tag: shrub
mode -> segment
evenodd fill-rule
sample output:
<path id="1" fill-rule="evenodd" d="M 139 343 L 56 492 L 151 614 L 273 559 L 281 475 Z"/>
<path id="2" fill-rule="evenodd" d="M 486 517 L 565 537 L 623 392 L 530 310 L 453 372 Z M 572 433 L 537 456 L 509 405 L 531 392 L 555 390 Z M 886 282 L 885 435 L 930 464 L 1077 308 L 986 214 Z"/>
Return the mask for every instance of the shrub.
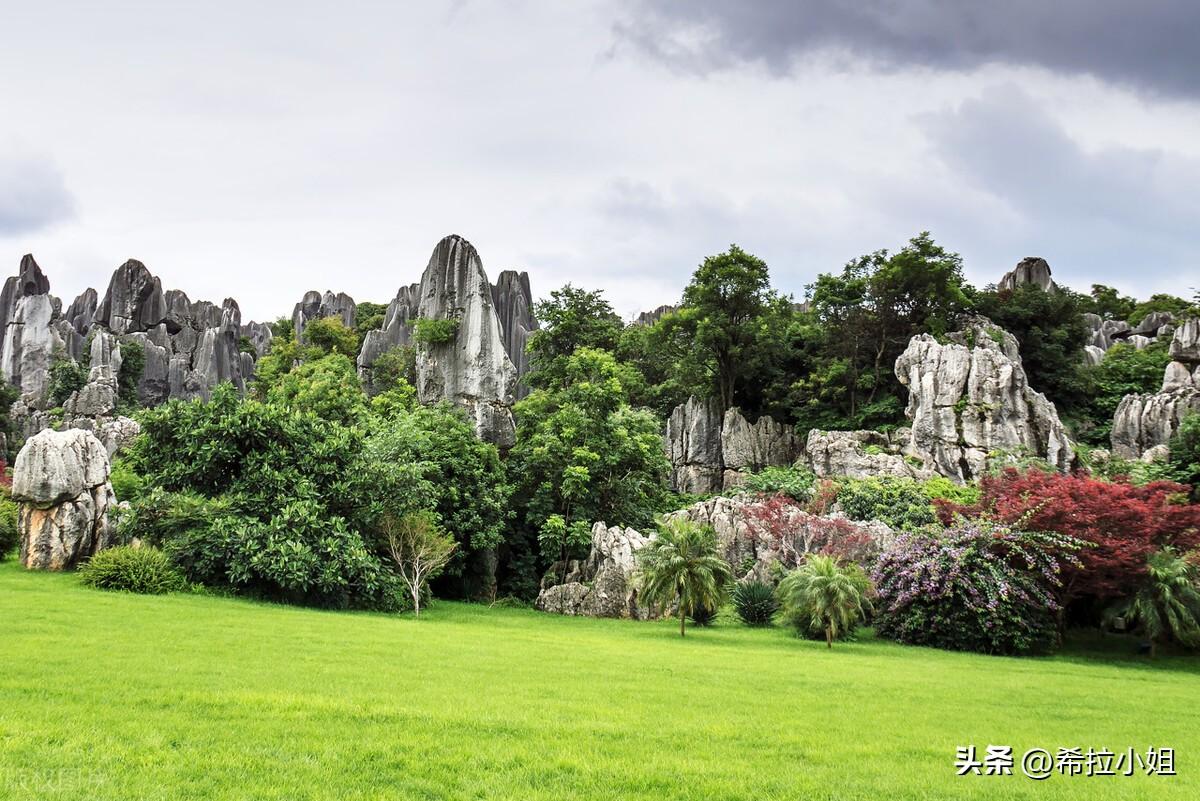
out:
<path id="1" fill-rule="evenodd" d="M 970 508 L 939 501 L 939 510 L 944 522 L 951 522 L 955 514 L 971 515 L 982 512 L 1005 524 L 1040 531 L 1054 532 L 1090 544 L 1079 553 L 1080 565 L 1067 564 L 1064 571 L 1060 600 L 1065 605 L 1081 598 L 1105 603 L 1128 595 L 1144 579 L 1150 554 L 1169 545 L 1183 552 L 1200 545 L 1200 506 L 1183 504 L 1188 487 L 1163 480 L 1139 486 L 1124 480 L 1104 481 L 1083 475 L 1065 475 L 1033 469 L 1022 472 L 1011 468 L 981 480 L 982 502 Z"/>
<path id="2" fill-rule="evenodd" d="M 995 654 L 1020 654 L 1050 647 L 1056 641 L 1056 595 L 1062 583 L 1062 567 L 1072 561 L 1079 542 L 1059 534 L 1022 532 L 982 519 L 961 521 L 943 532 L 904 533 L 881 555 L 873 575 L 879 599 L 875 624 L 878 635 L 904 643 Z"/>
<path id="3" fill-rule="evenodd" d="M 815 553 L 832 556 L 842 561 L 870 565 L 880 551 L 874 537 L 863 527 L 847 519 L 826 517 L 810 514 L 785 496 L 777 495 L 743 507 L 743 513 L 750 535 L 758 546 L 774 553 L 784 568 L 791 569 L 801 566 L 808 554 Z"/>
<path id="4" fill-rule="evenodd" d="M 699 604 L 688 614 L 688 618 L 695 626 L 707 627 L 714 624 L 718 613 L 715 607 L 705 604 Z"/>
<path id="5" fill-rule="evenodd" d="M 455 318 L 438 319 L 428 318 L 418 318 L 414 325 L 413 338 L 415 342 L 425 345 L 436 345 L 449 343 L 455 339 L 459 326 L 459 320 Z"/>
<path id="6" fill-rule="evenodd" d="M 842 482 L 837 495 L 837 501 L 843 513 L 851 519 L 861 521 L 880 520 L 894 529 L 910 531 L 935 523 L 937 519 L 931 500 L 922 484 L 910 478 L 880 476 L 861 479 L 847 479 Z"/>
<path id="7" fill-rule="evenodd" d="M 5 559 L 19 546 L 20 538 L 18 528 L 18 504 L 10 498 L 9 490 L 6 486 L 0 494 L 0 562 Z"/>
<path id="8" fill-rule="evenodd" d="M 49 394 L 53 406 L 60 407 L 72 394 L 80 389 L 86 384 L 88 373 L 87 369 L 77 363 L 72 359 L 64 354 L 56 352 L 53 356 L 50 371 L 50 387 Z"/>
<path id="9" fill-rule="evenodd" d="M 97 552 L 79 570 L 80 579 L 84 585 L 98 589 L 130 592 L 142 594 L 161 594 L 180 591 L 187 588 L 185 579 L 161 550 L 147 546 L 138 547 L 118 546 Z"/>
<path id="10" fill-rule="evenodd" d="M 1192 648 L 1200 646 L 1200 567 L 1167 547 L 1149 557 L 1147 575 L 1142 584 L 1132 596 L 1117 604 L 1110 612 L 1110 616 L 1122 618 L 1126 624 L 1137 626 L 1150 640 L 1152 657 L 1157 643 L 1172 640 Z"/>
<path id="11" fill-rule="evenodd" d="M 853 564 L 841 565 L 832 557 L 823 555 L 812 555 L 799 567 L 783 578 L 778 589 L 784 616 L 802 636 L 825 639 L 829 648 L 834 640 L 852 636 L 856 628 L 865 618 L 871 608 L 870 598 L 872 589 L 869 579 L 859 566 Z"/>
<path id="12" fill-rule="evenodd" d="M 675 518 L 662 523 L 657 537 L 637 553 L 638 568 L 637 579 L 643 600 L 665 609 L 673 605 L 677 607 L 680 624 L 680 635 L 685 636 L 685 619 L 690 616 L 702 625 L 704 620 L 710 620 L 726 596 L 726 584 L 732 577 L 728 564 L 718 555 L 715 532 L 711 527 L 699 525 L 686 519 Z"/>
<path id="13" fill-rule="evenodd" d="M 112 464 L 110 475 L 110 481 L 118 501 L 134 501 L 140 497 L 145 489 L 145 481 L 124 459 L 117 459 Z"/>
<path id="14" fill-rule="evenodd" d="M 137 391 L 145 366 L 145 351 L 143 346 L 140 342 L 131 339 L 120 343 L 121 363 L 118 376 L 118 394 L 120 402 L 132 406 L 137 404 Z"/>
<path id="15" fill-rule="evenodd" d="M 766 495 L 784 495 L 798 502 L 808 501 L 812 495 L 817 477 L 810 471 L 804 468 L 772 466 L 746 476 L 742 486 L 744 491 Z"/>
<path id="16" fill-rule="evenodd" d="M 746 624 L 752 626 L 766 625 L 770 623 L 774 615 L 778 610 L 778 603 L 775 596 L 775 588 L 766 582 L 751 580 L 736 584 L 732 593 L 732 600 L 739 618 Z"/>

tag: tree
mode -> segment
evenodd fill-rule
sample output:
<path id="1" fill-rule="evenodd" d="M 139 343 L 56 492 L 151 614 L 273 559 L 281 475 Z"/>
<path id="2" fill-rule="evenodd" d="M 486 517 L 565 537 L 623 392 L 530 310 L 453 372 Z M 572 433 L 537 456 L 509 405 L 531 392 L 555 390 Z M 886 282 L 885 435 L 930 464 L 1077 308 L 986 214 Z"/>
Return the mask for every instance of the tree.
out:
<path id="1" fill-rule="evenodd" d="M 525 378 L 527 385 L 534 388 L 545 388 L 564 385 L 567 361 L 579 349 L 588 348 L 612 351 L 616 349 L 623 327 L 621 319 L 613 310 L 601 291 L 589 291 L 568 284 L 551 292 L 549 299 L 537 302 L 534 313 L 542 326 L 530 335 L 526 348 L 529 355 L 530 371 Z"/>
<path id="2" fill-rule="evenodd" d="M 332 353 L 313 361 L 307 362 L 281 376 L 276 384 L 268 389 L 267 401 L 298 412 L 310 412 L 323 419 L 350 426 L 361 421 L 366 412 L 367 402 L 354 366 L 349 358 L 338 353 Z"/>
<path id="3" fill-rule="evenodd" d="M 1141 322 L 1148 314 L 1155 312 L 1168 312 L 1178 317 L 1196 313 L 1198 305 L 1185 299 L 1173 295 L 1160 293 L 1154 294 L 1147 300 L 1138 303 L 1128 317 L 1127 321 L 1134 326 Z"/>
<path id="4" fill-rule="evenodd" d="M 1168 547 L 1150 555 L 1144 579 L 1133 596 L 1121 601 L 1110 610 L 1108 620 L 1123 619 L 1126 625 L 1139 627 L 1150 641 L 1150 656 L 1154 658 L 1156 645 L 1167 640 L 1173 640 L 1191 648 L 1200 646 L 1200 570 L 1197 565 Z"/>
<path id="5" fill-rule="evenodd" d="M 382 532 L 400 578 L 408 588 L 413 602 L 414 616 L 419 616 L 421 597 L 431 579 L 437 576 L 450 560 L 457 546 L 454 538 L 443 532 L 431 513 L 409 513 L 398 519 L 390 515 L 385 516 L 381 523 Z"/>
<path id="6" fill-rule="evenodd" d="M 364 301 L 356 304 L 355 311 L 354 330 L 360 342 L 369 331 L 381 329 L 384 325 L 388 304 L 382 304 Z"/>
<path id="7" fill-rule="evenodd" d="M 411 386 L 416 384 L 415 357 L 415 348 L 410 346 L 396 346 L 379 355 L 368 369 L 368 386 L 372 395 L 385 392 L 404 384 Z"/>
<path id="8" fill-rule="evenodd" d="M 324 354 L 336 353 L 353 359 L 357 356 L 360 344 L 360 338 L 354 330 L 346 327 L 339 316 L 330 316 L 311 321 L 303 329 L 303 342 L 318 349 Z"/>
<path id="9" fill-rule="evenodd" d="M 1067 416 L 1085 402 L 1087 394 L 1083 378 L 1083 350 L 1088 338 L 1088 330 L 1081 316 L 1087 307 L 1086 299 L 1064 287 L 1050 293 L 1035 284 L 1023 284 L 1012 290 L 983 291 L 976 296 L 976 310 L 1017 339 L 1024 369 L 1031 387 L 1045 394 Z"/>
<path id="10" fill-rule="evenodd" d="M 88 371 L 59 349 L 52 354 L 50 372 L 50 385 L 49 392 L 51 402 L 60 407 L 72 394 L 83 388 L 87 381 Z"/>
<path id="11" fill-rule="evenodd" d="M 733 578 L 728 564 L 717 553 L 716 535 L 713 529 L 682 518 L 676 518 L 661 523 L 657 536 L 638 552 L 638 578 L 641 599 L 666 609 L 675 604 L 679 618 L 681 636 L 685 636 L 686 618 L 700 609 L 718 609 L 725 599 L 727 585 Z"/>
<path id="12" fill-rule="evenodd" d="M 832 648 L 833 640 L 846 634 L 850 634 L 871 608 L 869 597 L 871 590 L 870 581 L 860 567 L 854 564 L 842 566 L 831 556 L 811 554 L 800 567 L 788 574 L 780 583 L 779 592 L 784 615 L 793 622 L 798 631 L 819 631 L 824 633 L 828 648 Z"/>
<path id="13" fill-rule="evenodd" d="M 964 289 L 961 257 L 936 244 L 927 232 L 922 232 L 894 255 L 883 249 L 849 262 L 838 275 L 822 274 L 811 288 L 811 306 L 819 331 L 806 331 L 816 351 L 812 359 L 812 376 L 799 384 L 800 395 L 808 402 L 798 412 L 803 428 L 806 418 L 818 416 L 842 429 L 894 425 L 902 419 L 904 395 L 894 373 L 894 362 L 914 335 L 921 333 L 941 334 L 953 329 L 960 314 L 971 305 Z M 829 406 L 838 413 L 832 420 Z"/>
<path id="14" fill-rule="evenodd" d="M 118 377 L 118 389 L 119 399 L 125 404 L 136 405 L 138 399 L 137 394 L 138 384 L 144 371 L 145 363 L 145 353 L 143 345 L 137 341 L 131 339 L 121 343 L 121 364 Z"/>
<path id="15" fill-rule="evenodd" d="M 1133 314 L 1137 302 L 1134 298 L 1122 295 L 1114 288 L 1101 284 L 1093 284 L 1091 288 L 1090 297 L 1085 305 L 1085 311 L 1094 313 L 1105 319 L 1122 320 L 1128 320 Z"/>
<path id="16" fill-rule="evenodd" d="M 1200 502 L 1200 413 L 1193 412 L 1184 417 L 1169 443 L 1169 457 L 1168 461 L 1173 479 L 1191 486 L 1191 498 L 1193 502 Z"/>
<path id="17" fill-rule="evenodd" d="M 1073 432 L 1080 440 L 1097 447 L 1108 447 L 1115 412 L 1121 400 L 1128 394 L 1156 393 L 1162 385 L 1164 371 L 1170 360 L 1166 338 L 1162 338 L 1139 350 L 1130 343 L 1117 342 L 1106 351 L 1100 364 L 1082 369 L 1083 398 L 1070 413 Z"/>

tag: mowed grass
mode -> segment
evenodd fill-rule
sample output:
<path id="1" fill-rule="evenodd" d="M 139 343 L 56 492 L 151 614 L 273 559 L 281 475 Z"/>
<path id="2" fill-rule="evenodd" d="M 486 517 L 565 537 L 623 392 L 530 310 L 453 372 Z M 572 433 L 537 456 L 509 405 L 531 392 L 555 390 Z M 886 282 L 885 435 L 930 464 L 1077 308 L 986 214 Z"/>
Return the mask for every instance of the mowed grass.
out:
<path id="1" fill-rule="evenodd" d="M 1005 659 L 903 647 L 870 638 L 834 647 L 798 640 L 782 629 L 751 630 L 731 622 L 679 638 L 672 624 L 562 618 L 529 611 L 439 602 L 417 621 L 410 616 L 324 612 L 200 595 L 146 597 L 85 590 L 72 575 L 33 574 L 8 563 L 0 565 L 0 797 L 16 799 L 555 799 L 1063 798 L 1194 799 L 1200 796 L 1200 666 L 1194 657 L 1164 657 L 1153 663 L 1127 655 L 1128 641 L 1097 641 L 1054 658 Z M 1030 747 L 1175 747 L 1176 777 L 955 777 L 953 763 L 956 745 L 1011 744 L 1018 754 Z"/>

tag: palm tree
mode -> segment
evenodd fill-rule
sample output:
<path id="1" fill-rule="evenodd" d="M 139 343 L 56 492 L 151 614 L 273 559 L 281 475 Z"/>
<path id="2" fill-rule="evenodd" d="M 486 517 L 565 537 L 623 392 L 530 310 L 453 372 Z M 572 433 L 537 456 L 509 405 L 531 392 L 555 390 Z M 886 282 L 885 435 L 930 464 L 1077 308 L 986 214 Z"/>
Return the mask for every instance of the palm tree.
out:
<path id="1" fill-rule="evenodd" d="M 685 636 L 686 618 L 700 608 L 717 609 L 724 600 L 727 584 L 732 578 L 732 572 L 727 563 L 717 553 L 716 535 L 711 527 L 699 525 L 686 519 L 678 518 L 661 523 L 658 535 L 638 552 L 640 595 L 650 603 L 667 608 L 673 603 L 677 605 L 681 636 Z"/>
<path id="2" fill-rule="evenodd" d="M 1127 626 L 1139 626 L 1150 641 L 1150 656 L 1154 658 L 1157 642 L 1170 638 L 1192 648 L 1200 645 L 1200 568 L 1187 558 L 1180 555 L 1168 546 L 1149 557 L 1146 577 L 1139 589 L 1132 597 L 1118 603 L 1109 613 L 1109 619 L 1123 618 Z"/>
<path id="3" fill-rule="evenodd" d="M 785 616 L 801 631 L 823 632 L 829 649 L 835 638 L 853 630 L 871 607 L 869 598 L 872 590 L 870 581 L 859 566 L 852 564 L 843 567 L 831 556 L 810 554 L 803 565 L 789 573 L 780 583 L 779 592 Z"/>

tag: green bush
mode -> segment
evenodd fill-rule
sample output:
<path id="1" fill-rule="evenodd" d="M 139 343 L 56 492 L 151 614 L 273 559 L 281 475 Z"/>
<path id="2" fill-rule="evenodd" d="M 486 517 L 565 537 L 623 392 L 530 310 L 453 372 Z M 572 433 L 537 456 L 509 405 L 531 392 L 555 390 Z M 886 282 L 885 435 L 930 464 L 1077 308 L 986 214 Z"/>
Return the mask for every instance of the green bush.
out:
<path id="1" fill-rule="evenodd" d="M 110 474 L 110 481 L 118 501 L 134 501 L 140 498 L 145 488 L 145 480 L 124 460 L 118 459 L 112 463 Z"/>
<path id="2" fill-rule="evenodd" d="M 697 604 L 687 618 L 696 626 L 707 627 L 715 623 L 718 612 L 715 608 L 702 604 Z"/>
<path id="3" fill-rule="evenodd" d="M 124 404 L 135 407 L 138 401 L 137 391 L 145 366 L 145 353 L 143 345 L 135 340 L 126 340 L 120 344 L 121 356 L 121 362 L 118 378 L 119 400 Z"/>
<path id="4" fill-rule="evenodd" d="M 442 319 L 420 318 L 415 321 L 413 340 L 420 344 L 430 345 L 447 344 L 455 339 L 459 326 L 459 320 L 455 318 Z"/>
<path id="5" fill-rule="evenodd" d="M 958 484 L 945 477 L 939 476 L 923 481 L 920 488 L 930 501 L 947 500 L 958 505 L 969 506 L 979 502 L 981 495 L 978 484 Z"/>
<path id="6" fill-rule="evenodd" d="M 739 618 L 746 624 L 752 626 L 768 625 L 778 609 L 774 586 L 765 582 L 752 580 L 738 583 L 732 593 L 732 601 Z"/>
<path id="7" fill-rule="evenodd" d="M 75 392 L 82 388 L 87 382 L 88 370 L 64 354 L 60 353 L 55 353 L 52 358 L 52 362 L 50 370 L 50 397 L 54 406 L 59 407 Z"/>
<path id="8" fill-rule="evenodd" d="M 915 530 L 936 522 L 936 515 L 930 497 L 921 483 L 909 478 L 879 476 L 861 479 L 845 479 L 840 483 L 837 500 L 844 514 L 852 520 L 862 521 L 879 520 L 898 530 Z"/>
<path id="9" fill-rule="evenodd" d="M 815 474 L 805 468 L 772 466 L 746 476 L 742 486 L 744 491 L 773 495 L 782 494 L 802 503 L 810 499 L 817 480 Z"/>
<path id="10" fill-rule="evenodd" d="M 20 539 L 18 531 L 18 507 L 8 494 L 8 488 L 3 488 L 3 494 L 0 498 L 0 561 L 6 559 L 18 546 Z"/>
<path id="11" fill-rule="evenodd" d="M 79 569 L 79 576 L 84 585 L 98 589 L 131 592 L 142 594 L 161 594 L 184 590 L 187 586 L 185 579 L 161 550 L 147 546 L 136 547 L 118 546 L 98 552 Z"/>

